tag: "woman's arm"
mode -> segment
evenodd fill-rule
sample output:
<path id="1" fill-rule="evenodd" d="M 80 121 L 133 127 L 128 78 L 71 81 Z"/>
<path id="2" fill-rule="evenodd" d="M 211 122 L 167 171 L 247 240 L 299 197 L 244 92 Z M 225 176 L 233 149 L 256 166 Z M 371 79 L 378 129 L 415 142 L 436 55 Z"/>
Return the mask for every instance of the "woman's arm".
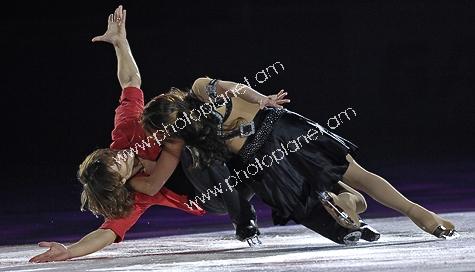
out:
<path id="1" fill-rule="evenodd" d="M 134 177 L 130 180 L 130 184 L 135 191 L 143 193 L 152 196 L 158 193 L 163 186 L 173 173 L 177 166 L 179 162 L 181 153 L 184 146 L 184 142 L 180 140 L 173 140 L 164 144 L 160 157 L 157 161 L 155 166 L 149 176 L 145 177 Z"/>
<path id="2" fill-rule="evenodd" d="M 260 93 L 247 85 L 228 81 L 219 80 L 216 86 L 218 95 L 224 95 L 228 97 L 239 97 L 246 101 L 251 103 L 258 104 L 261 109 L 265 107 L 273 107 L 282 108 L 282 104 L 288 103 L 291 101 L 288 99 L 284 99 L 287 94 L 283 89 L 278 94 L 266 96 Z M 206 87 L 211 80 L 210 78 L 200 78 L 194 81 L 192 90 L 200 97 L 208 97 L 206 93 Z"/>
<path id="3" fill-rule="evenodd" d="M 45 262 L 58 261 L 62 261 L 67 260 L 72 258 L 84 256 L 98 251 L 114 242 L 116 238 L 116 234 L 112 230 L 106 229 L 98 229 L 83 237 L 82 239 L 75 243 L 67 247 L 62 244 L 55 242 L 40 242 L 39 245 L 41 247 L 47 247 L 50 249 L 45 252 L 41 254 L 35 256 L 28 261 L 32 262 L 39 263 Z"/>

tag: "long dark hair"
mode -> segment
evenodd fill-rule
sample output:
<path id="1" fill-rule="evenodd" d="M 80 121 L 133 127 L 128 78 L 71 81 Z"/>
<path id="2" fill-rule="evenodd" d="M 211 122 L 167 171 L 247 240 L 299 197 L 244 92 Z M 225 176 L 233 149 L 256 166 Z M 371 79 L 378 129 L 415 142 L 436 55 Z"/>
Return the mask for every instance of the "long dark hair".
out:
<path id="1" fill-rule="evenodd" d="M 158 96 L 154 98 L 145 106 L 142 117 L 141 122 L 145 130 L 151 134 L 177 123 L 177 119 L 187 116 L 188 121 L 182 129 L 177 126 L 172 130 L 167 129 L 168 137 L 177 137 L 184 140 L 187 146 L 192 147 L 192 153 L 195 166 L 207 167 L 216 161 L 225 161 L 230 158 L 230 153 L 225 144 L 224 140 L 219 137 L 218 130 L 219 119 L 212 114 L 201 114 L 202 107 L 211 107 L 212 103 L 205 103 L 201 101 L 189 92 L 182 91 L 176 88 L 172 88 L 169 92 Z M 196 116 L 196 112 L 200 112 L 198 119 Z M 196 117 L 190 118 L 194 115 Z"/>

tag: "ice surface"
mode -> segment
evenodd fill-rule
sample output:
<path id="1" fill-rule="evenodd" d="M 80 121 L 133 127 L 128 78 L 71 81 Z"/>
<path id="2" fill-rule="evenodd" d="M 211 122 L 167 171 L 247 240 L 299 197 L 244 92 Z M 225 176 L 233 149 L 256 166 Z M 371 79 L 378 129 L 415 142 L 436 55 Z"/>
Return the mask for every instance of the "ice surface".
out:
<path id="1" fill-rule="evenodd" d="M 299 225 L 265 228 L 261 229 L 263 246 L 250 249 L 247 244 L 233 239 L 233 231 L 226 231 L 176 236 L 160 237 L 151 239 L 131 240 L 110 246 L 102 251 L 73 261 L 39 264 L 31 264 L 27 262 L 30 257 L 44 251 L 35 245 L 8 246 L 0 247 L 0 271 L 197 271 L 201 272 L 214 271 L 385 271 L 475 271 L 475 212 L 445 214 L 458 226 L 461 237 L 454 240 L 440 240 L 419 230 L 409 219 L 401 217 L 367 220 L 383 234 L 378 242 L 360 242 L 358 246 L 350 247 L 338 245 Z"/>

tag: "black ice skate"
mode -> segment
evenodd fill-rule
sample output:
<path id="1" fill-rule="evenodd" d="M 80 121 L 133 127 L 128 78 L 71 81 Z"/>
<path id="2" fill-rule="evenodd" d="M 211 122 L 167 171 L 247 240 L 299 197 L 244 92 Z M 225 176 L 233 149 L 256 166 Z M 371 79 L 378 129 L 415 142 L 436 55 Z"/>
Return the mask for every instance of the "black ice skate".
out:
<path id="1" fill-rule="evenodd" d="M 350 217 L 342 208 L 335 204 L 334 200 L 328 192 L 324 191 L 325 192 L 318 192 L 318 196 L 323 206 L 327 211 L 337 222 L 337 223 L 346 228 L 351 229 L 359 229 L 359 221 L 357 222 Z"/>
<path id="2" fill-rule="evenodd" d="M 379 240 L 380 236 L 381 236 L 379 232 L 375 229 L 362 220 L 360 220 L 360 230 L 362 234 L 360 238 L 366 241 L 373 242 Z"/>
<path id="3" fill-rule="evenodd" d="M 236 238 L 240 241 L 246 241 L 250 247 L 258 246 L 258 245 L 262 244 L 258 237 L 260 234 L 260 232 L 254 220 L 250 220 L 249 224 L 247 225 L 235 225 L 236 231 Z"/>

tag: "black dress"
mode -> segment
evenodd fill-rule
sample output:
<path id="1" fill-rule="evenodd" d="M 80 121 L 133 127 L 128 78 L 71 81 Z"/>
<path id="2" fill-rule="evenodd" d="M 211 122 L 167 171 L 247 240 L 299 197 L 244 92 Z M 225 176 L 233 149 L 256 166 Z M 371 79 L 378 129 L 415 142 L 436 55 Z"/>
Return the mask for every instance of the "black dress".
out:
<path id="1" fill-rule="evenodd" d="M 242 178 L 265 203 L 272 207 L 274 223 L 282 225 L 291 220 L 306 226 L 335 241 L 333 233 L 343 231 L 331 230 L 332 227 L 339 229 L 334 220 L 324 209 L 319 200 L 317 192 L 328 191 L 338 192 L 342 189 L 337 185 L 350 164 L 346 159 L 347 153 L 353 155 L 358 149 L 356 145 L 324 128 L 315 122 L 298 114 L 285 109 L 274 109 L 268 108 L 258 112 L 253 121 L 257 131 L 248 138 L 238 154 L 241 158 L 239 168 L 231 171 Z"/>
<path id="2" fill-rule="evenodd" d="M 253 121 L 257 131 L 248 138 L 239 153 L 239 160 L 233 160 L 235 169 L 231 171 L 253 190 L 265 203 L 272 207 L 272 217 L 275 225 L 285 225 L 290 219 L 308 228 L 337 243 L 344 244 L 343 237 L 353 231 L 340 226 L 325 210 L 318 197 L 317 193 L 323 191 L 331 191 L 335 193 L 342 191 L 341 187 L 337 185 L 350 164 L 346 159 L 347 154 L 355 155 L 358 147 L 349 141 L 329 131 L 315 122 L 296 113 L 283 109 L 265 109 L 258 112 Z"/>
<path id="3" fill-rule="evenodd" d="M 216 163 L 211 167 L 204 169 L 191 168 L 192 162 L 188 151 L 188 157 L 183 164 L 185 172 L 199 193 L 204 192 L 228 178 L 234 176 L 233 188 L 240 189 L 241 193 L 238 200 L 236 195 L 226 197 L 226 193 L 210 202 L 207 201 L 205 209 L 212 210 L 226 210 L 225 205 L 232 218 L 234 213 L 239 221 L 252 215 L 248 212 L 250 207 L 246 200 L 250 195 L 246 188 L 250 187 L 263 201 L 271 207 L 274 224 L 286 224 L 290 219 L 315 231 L 337 243 L 344 243 L 343 237 L 352 231 L 341 226 L 326 212 L 317 196 L 317 192 L 326 191 L 338 192 L 342 189 L 337 186 L 349 164 L 345 157 L 349 153 L 354 153 L 358 149 L 354 144 L 331 132 L 314 122 L 296 113 L 282 109 L 265 109 L 258 112 L 254 119 L 251 134 L 237 156 L 232 160 L 225 163 Z M 212 80 L 207 89 L 208 94 L 211 99 L 216 97 L 216 80 Z M 227 103 L 225 116 L 221 119 L 223 123 L 229 115 L 233 104 Z M 234 211 L 229 211 L 232 206 Z"/>

